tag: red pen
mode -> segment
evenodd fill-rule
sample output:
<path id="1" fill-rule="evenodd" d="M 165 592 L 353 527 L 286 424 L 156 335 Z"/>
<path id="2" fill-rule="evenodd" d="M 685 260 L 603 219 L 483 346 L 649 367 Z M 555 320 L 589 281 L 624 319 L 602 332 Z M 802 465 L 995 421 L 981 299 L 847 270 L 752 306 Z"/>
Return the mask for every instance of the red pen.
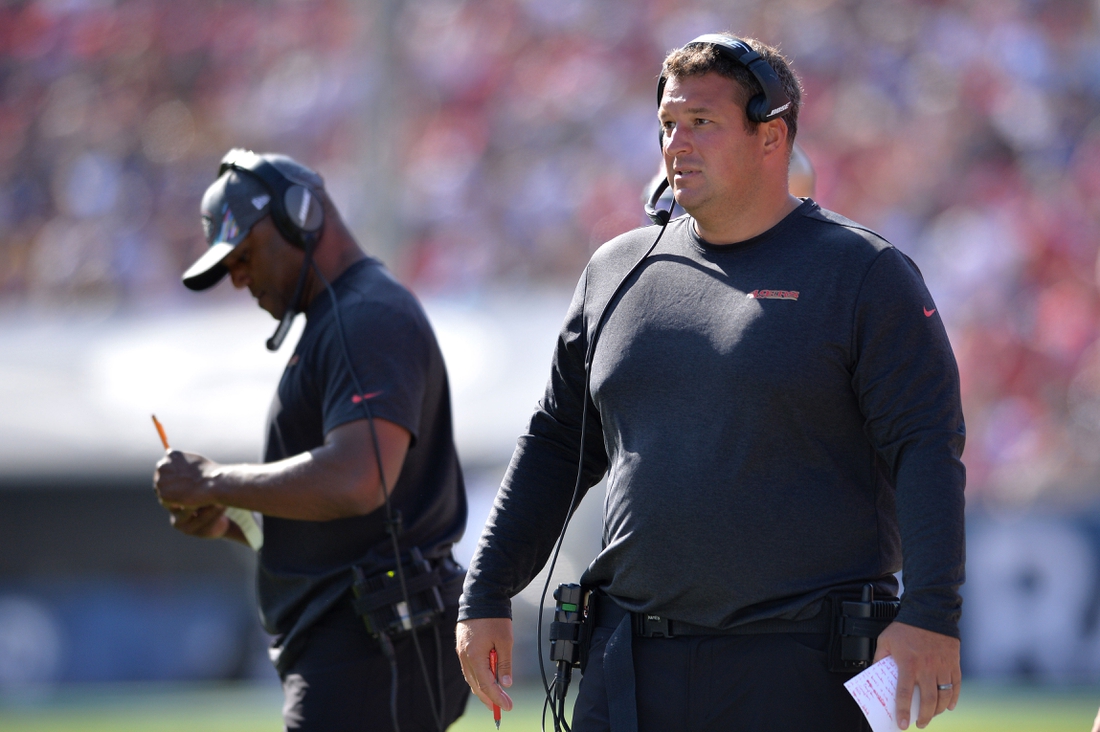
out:
<path id="1" fill-rule="evenodd" d="M 490 650 L 489 655 L 490 669 L 494 676 L 494 680 L 499 683 L 499 677 L 497 674 L 497 652 L 495 648 Z M 499 730 L 501 721 L 501 708 L 494 703 L 493 706 L 494 721 L 497 729 Z"/>

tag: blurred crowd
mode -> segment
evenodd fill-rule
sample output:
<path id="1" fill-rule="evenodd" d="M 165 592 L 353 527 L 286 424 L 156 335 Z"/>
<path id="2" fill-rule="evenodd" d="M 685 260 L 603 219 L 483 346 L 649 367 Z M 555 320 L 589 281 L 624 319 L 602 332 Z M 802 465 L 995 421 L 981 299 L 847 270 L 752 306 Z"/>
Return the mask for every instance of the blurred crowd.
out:
<path id="1" fill-rule="evenodd" d="M 1097 245 L 1100 226 L 1100 0 L 464 0 L 297 0 L 269 1 L 45 0 L 0 4 L 0 308 L 186 307 L 193 303 L 177 282 L 180 270 L 202 249 L 197 204 L 223 153 L 232 145 L 287 152 L 319 170 L 365 248 L 382 254 L 402 279 L 423 295 L 476 293 L 492 287 L 572 286 L 595 246 L 642 223 L 641 189 L 659 167 L 654 80 L 665 52 L 704 32 L 727 29 L 781 46 L 803 78 L 806 95 L 798 136 L 818 172 L 816 201 L 878 230 L 919 263 L 951 335 L 962 372 L 969 433 L 965 458 L 972 502 L 1013 503 L 1091 500 L 1100 484 L 1100 365 Z"/>

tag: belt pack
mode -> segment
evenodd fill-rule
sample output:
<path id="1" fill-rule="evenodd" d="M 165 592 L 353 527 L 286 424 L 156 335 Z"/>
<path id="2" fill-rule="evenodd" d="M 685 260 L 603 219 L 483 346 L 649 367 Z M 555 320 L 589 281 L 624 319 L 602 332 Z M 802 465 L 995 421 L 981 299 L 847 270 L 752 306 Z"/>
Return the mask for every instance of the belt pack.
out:
<path id="1" fill-rule="evenodd" d="M 363 619 L 369 632 L 376 638 L 385 635 L 391 638 L 396 638 L 414 629 L 436 623 L 444 614 L 444 604 L 441 592 L 444 583 L 438 566 L 434 567 L 423 557 L 419 549 L 414 546 L 408 562 L 402 562 L 401 571 L 404 577 L 404 588 L 396 570 L 392 570 L 367 577 L 361 567 L 353 567 L 354 580 L 352 586 L 354 609 Z"/>
<path id="2" fill-rule="evenodd" d="M 878 635 L 896 618 L 900 608 L 900 601 L 895 598 L 874 601 L 872 585 L 866 584 L 858 601 L 852 594 L 838 593 L 827 596 L 832 626 L 830 630 L 829 655 L 829 671 L 850 674 L 861 671 L 870 665 L 875 655 Z"/>
<path id="3" fill-rule="evenodd" d="M 579 667 L 582 671 L 586 665 L 594 618 L 590 598 L 595 596 L 576 584 L 562 584 L 554 591 L 555 607 L 554 619 L 550 625 L 549 638 L 551 646 L 550 659 L 556 663 L 563 663 L 570 668 Z"/>

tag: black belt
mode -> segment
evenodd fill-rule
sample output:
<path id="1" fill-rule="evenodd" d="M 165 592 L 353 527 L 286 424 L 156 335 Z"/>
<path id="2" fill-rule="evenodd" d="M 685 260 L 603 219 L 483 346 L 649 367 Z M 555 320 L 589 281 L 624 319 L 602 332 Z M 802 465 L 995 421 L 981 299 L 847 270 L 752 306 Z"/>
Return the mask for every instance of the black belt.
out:
<path id="1" fill-rule="evenodd" d="M 627 614 L 631 617 L 631 630 L 633 636 L 649 638 L 687 636 L 748 635 L 766 633 L 830 633 L 830 614 L 823 610 L 813 617 L 805 620 L 764 619 L 725 629 L 716 628 L 689 623 L 653 614 L 627 611 L 606 594 L 596 591 L 589 598 L 589 612 L 595 611 L 595 626 L 605 628 L 617 628 Z"/>
<path id="2" fill-rule="evenodd" d="M 813 618 L 803 621 L 769 619 L 749 623 L 729 629 L 718 629 L 675 620 L 652 614 L 636 613 L 622 609 L 612 598 L 597 590 L 590 595 L 589 613 L 595 610 L 595 623 L 597 627 L 614 629 L 605 646 L 603 658 L 611 732 L 636 732 L 638 728 L 632 644 L 632 636 L 651 638 L 689 636 L 742 635 L 780 632 L 829 633 L 831 615 L 824 609 Z"/>

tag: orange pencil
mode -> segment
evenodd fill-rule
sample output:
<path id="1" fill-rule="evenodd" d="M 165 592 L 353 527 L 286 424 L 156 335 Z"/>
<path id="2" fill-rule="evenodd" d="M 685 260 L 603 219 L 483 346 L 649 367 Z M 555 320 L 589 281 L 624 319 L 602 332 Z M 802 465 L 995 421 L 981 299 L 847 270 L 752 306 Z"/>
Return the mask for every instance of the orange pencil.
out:
<path id="1" fill-rule="evenodd" d="M 152 415 L 152 420 L 155 426 L 165 450 L 167 451 L 171 449 L 167 438 L 166 433 L 161 424 L 154 415 Z M 169 510 L 177 511 L 182 508 L 178 506 L 168 505 Z"/>
<path id="2" fill-rule="evenodd" d="M 499 683 L 499 677 L 497 673 L 497 652 L 495 648 L 490 650 L 489 657 L 491 671 L 494 676 L 494 680 Z M 495 704 L 493 706 L 494 721 L 497 729 L 499 730 L 501 721 L 501 708 Z"/>
<path id="3" fill-rule="evenodd" d="M 229 506 L 225 508 L 225 515 L 240 528 L 250 547 L 257 551 L 263 544 L 263 535 L 262 530 L 251 512 L 244 509 Z M 164 447 L 166 451 L 171 449 L 164 429 L 154 414 L 152 419 Z M 165 504 L 170 511 L 176 512 L 184 510 L 182 506 L 170 504 Z M 194 509 L 192 513 L 198 510 Z"/>
<path id="4" fill-rule="evenodd" d="M 154 414 L 152 416 L 152 420 L 156 428 L 165 450 L 169 450 L 171 449 L 164 429 Z"/>

